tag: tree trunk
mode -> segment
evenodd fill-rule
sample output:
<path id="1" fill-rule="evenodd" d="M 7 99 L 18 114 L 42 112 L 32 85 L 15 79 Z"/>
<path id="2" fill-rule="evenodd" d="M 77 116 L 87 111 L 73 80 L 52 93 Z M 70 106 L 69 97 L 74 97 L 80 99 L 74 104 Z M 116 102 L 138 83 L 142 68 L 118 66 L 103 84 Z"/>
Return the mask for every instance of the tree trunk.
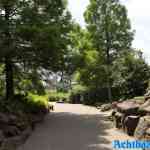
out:
<path id="1" fill-rule="evenodd" d="M 14 95 L 14 91 L 13 76 L 13 66 L 11 60 L 11 58 L 10 60 L 7 56 L 5 59 L 5 66 L 6 80 L 6 98 L 7 100 L 11 99 Z"/>
<path id="2" fill-rule="evenodd" d="M 5 60 L 5 74 L 6 78 L 5 76 L 6 80 L 6 98 L 7 100 L 11 99 L 14 95 L 14 91 L 13 78 L 13 65 L 10 55 L 9 57 L 10 53 L 11 52 L 9 52 L 11 48 L 11 43 L 10 38 L 11 40 L 11 35 L 9 29 L 10 31 L 10 16 L 11 10 L 9 6 L 7 4 L 5 7 L 5 17 L 6 25 L 5 34 L 6 42 L 5 40 L 6 51 L 8 51 L 8 53 L 6 53 Z"/>
<path id="3" fill-rule="evenodd" d="M 106 58 L 107 56 L 107 86 L 108 94 L 108 98 L 109 102 L 112 102 L 112 93 L 111 89 L 110 76 L 111 75 L 110 70 L 110 64 L 111 66 L 110 59 L 110 55 L 109 51 L 110 51 L 109 45 L 108 44 L 107 50 L 106 54 L 107 52 L 106 56 L 107 54 Z M 108 43 L 109 43 L 109 42 L 108 41 Z"/>
<path id="4" fill-rule="evenodd" d="M 106 23 L 105 29 L 106 43 L 106 58 L 107 72 L 107 83 L 108 97 L 109 102 L 112 102 L 112 96 L 111 85 L 110 78 L 111 74 L 110 70 L 111 64 L 111 57 L 110 59 L 111 55 L 110 57 L 111 43 L 111 39 L 110 34 L 108 29 L 109 27 L 109 20 L 108 22 L 109 18 L 107 15 L 107 5 L 105 5 L 104 10 L 106 15 L 105 20 L 105 25 Z"/>
<path id="5" fill-rule="evenodd" d="M 112 100 L 112 92 L 110 83 L 109 74 L 107 78 L 108 78 L 107 81 L 108 79 L 107 84 L 108 95 L 108 99 L 110 103 Z"/>

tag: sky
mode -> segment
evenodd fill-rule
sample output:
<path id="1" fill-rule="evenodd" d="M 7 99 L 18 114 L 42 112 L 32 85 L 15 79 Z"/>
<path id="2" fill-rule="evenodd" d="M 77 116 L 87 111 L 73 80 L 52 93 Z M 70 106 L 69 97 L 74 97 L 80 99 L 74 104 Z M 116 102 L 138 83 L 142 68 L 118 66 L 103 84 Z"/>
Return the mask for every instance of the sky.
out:
<path id="1" fill-rule="evenodd" d="M 135 37 L 133 43 L 133 47 L 139 49 L 141 49 L 147 62 L 150 64 L 150 0 L 121 0 L 121 1 L 126 7 L 128 11 L 128 17 L 129 17 L 131 21 L 132 29 L 136 31 L 135 33 Z M 83 14 L 86 8 L 89 3 L 89 0 L 68 0 L 69 4 L 69 6 L 68 7 L 71 12 L 74 19 L 83 27 L 85 26 L 85 24 Z"/>

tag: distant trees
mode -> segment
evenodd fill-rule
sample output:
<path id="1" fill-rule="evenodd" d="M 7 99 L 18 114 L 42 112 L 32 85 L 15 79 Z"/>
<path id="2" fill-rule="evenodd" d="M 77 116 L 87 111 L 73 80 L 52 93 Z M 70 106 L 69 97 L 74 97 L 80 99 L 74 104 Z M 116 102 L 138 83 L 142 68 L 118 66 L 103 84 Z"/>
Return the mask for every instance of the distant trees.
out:
<path id="1" fill-rule="evenodd" d="M 55 71 L 60 69 L 60 67 L 63 62 L 64 56 L 66 53 L 66 48 L 69 40 L 68 37 L 68 33 L 70 32 L 71 24 L 71 17 L 69 13 L 66 9 L 66 1 L 58 0 L 53 1 L 45 0 L 26 0 L 28 1 L 20 0 L 4 0 L 0 2 L 0 60 L 2 64 L 5 64 L 6 88 L 6 98 L 9 99 L 14 96 L 14 67 L 18 66 L 26 72 L 32 72 L 30 71 L 41 67 L 47 69 Z"/>

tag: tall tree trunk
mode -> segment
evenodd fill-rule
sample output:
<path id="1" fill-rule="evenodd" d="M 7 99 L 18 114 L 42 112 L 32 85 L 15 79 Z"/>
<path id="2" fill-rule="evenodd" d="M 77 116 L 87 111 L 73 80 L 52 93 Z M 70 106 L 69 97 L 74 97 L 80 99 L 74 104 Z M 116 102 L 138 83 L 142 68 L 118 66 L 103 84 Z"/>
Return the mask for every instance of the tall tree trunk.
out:
<path id="1" fill-rule="evenodd" d="M 113 101 L 112 100 L 112 93 L 110 79 L 110 74 L 111 76 L 110 71 L 110 57 L 109 50 L 107 50 L 107 84 L 108 98 L 109 102 Z"/>
<path id="2" fill-rule="evenodd" d="M 106 15 L 105 20 L 105 29 L 106 43 L 106 48 L 105 46 L 106 50 L 106 58 L 107 72 L 107 84 L 108 98 L 109 102 L 112 102 L 112 96 L 111 83 L 110 79 L 111 73 L 110 69 L 111 65 L 111 57 L 110 59 L 111 55 L 110 57 L 111 43 L 111 39 L 110 34 L 108 29 L 109 27 L 109 20 L 108 22 L 109 18 L 107 15 L 107 5 L 105 5 L 104 10 Z"/>
<path id="3" fill-rule="evenodd" d="M 112 92 L 111 88 L 109 75 L 108 74 L 107 81 L 107 86 L 108 94 L 108 98 L 109 102 L 112 102 Z"/>
<path id="4" fill-rule="evenodd" d="M 14 91 L 13 76 L 13 65 L 10 58 L 6 57 L 5 60 L 5 66 L 6 80 L 6 98 L 7 100 L 11 99 L 14 95 Z"/>
<path id="5" fill-rule="evenodd" d="M 9 5 L 6 5 L 5 8 L 5 19 L 6 23 L 5 36 L 6 40 L 5 44 L 6 48 L 6 51 L 8 51 L 8 53 L 6 53 L 5 60 L 5 68 L 6 84 L 6 98 L 7 100 L 11 99 L 14 95 L 14 91 L 13 78 L 13 65 L 10 54 L 11 44 L 11 40 L 10 42 L 11 37 L 10 30 L 10 13 L 11 11 Z"/>
<path id="6" fill-rule="evenodd" d="M 110 50 L 111 49 L 110 46 L 111 42 L 109 34 L 107 30 L 106 31 L 107 47 L 106 45 L 107 48 L 106 53 L 106 57 L 107 61 L 106 59 L 107 63 L 107 84 L 108 94 L 108 98 L 109 102 L 112 102 L 112 96 L 111 83 L 110 79 L 111 73 L 110 69 L 111 65 Z"/>

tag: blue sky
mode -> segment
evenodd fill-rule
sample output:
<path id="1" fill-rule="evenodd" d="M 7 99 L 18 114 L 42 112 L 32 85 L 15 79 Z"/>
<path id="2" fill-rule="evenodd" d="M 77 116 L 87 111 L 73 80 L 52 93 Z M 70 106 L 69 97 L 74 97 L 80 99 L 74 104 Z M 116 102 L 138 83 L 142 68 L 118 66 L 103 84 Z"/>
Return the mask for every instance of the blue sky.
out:
<path id="1" fill-rule="evenodd" d="M 121 2 L 125 5 L 126 5 L 128 11 L 128 15 L 131 21 L 132 29 L 136 30 L 134 42 L 133 40 L 133 47 L 142 50 L 147 63 L 148 61 L 150 65 L 150 0 L 121 0 Z M 89 3 L 89 0 L 68 0 L 69 4 L 69 9 L 71 12 L 73 17 L 80 25 L 84 27 L 85 25 L 83 14 L 86 8 Z"/>

